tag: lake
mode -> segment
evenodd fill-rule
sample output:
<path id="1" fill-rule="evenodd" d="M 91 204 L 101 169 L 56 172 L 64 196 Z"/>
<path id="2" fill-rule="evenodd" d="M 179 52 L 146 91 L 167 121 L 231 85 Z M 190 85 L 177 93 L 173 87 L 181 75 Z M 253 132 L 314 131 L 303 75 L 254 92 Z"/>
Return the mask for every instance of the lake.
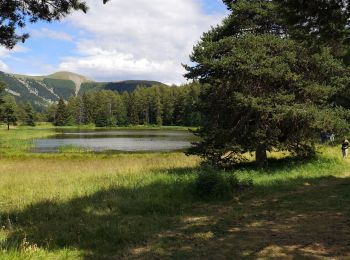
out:
<path id="1" fill-rule="evenodd" d="M 194 139 L 193 135 L 187 131 L 163 130 L 66 130 L 57 133 L 57 135 L 43 139 L 38 139 L 34 141 L 34 152 L 43 153 L 51 153 L 58 152 L 66 147 L 76 147 L 97 152 L 109 151 L 130 152 L 146 152 L 150 151 L 155 152 L 178 151 L 186 149 L 190 147 L 191 143 Z"/>

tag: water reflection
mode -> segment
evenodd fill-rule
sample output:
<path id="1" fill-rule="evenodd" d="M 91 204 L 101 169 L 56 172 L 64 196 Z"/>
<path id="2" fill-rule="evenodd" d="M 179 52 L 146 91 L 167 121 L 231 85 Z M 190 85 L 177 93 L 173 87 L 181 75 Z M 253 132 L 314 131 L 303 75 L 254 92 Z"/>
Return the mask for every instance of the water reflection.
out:
<path id="1" fill-rule="evenodd" d="M 183 150 L 189 148 L 194 138 L 192 134 L 186 131 L 153 130 L 82 130 L 76 131 L 69 130 L 58 133 L 55 137 L 44 139 L 39 139 L 35 140 L 35 147 L 34 152 L 49 153 L 58 152 L 63 147 L 71 146 L 83 148 L 97 152 L 106 151 L 114 151 L 137 152 L 152 151 L 156 152 L 161 151 L 170 151 Z"/>

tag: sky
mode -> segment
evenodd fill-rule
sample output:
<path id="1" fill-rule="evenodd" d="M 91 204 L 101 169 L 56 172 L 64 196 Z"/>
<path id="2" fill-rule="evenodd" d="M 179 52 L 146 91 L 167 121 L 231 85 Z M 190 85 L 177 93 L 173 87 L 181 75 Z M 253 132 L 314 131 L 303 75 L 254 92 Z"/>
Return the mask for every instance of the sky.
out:
<path id="1" fill-rule="evenodd" d="M 90 8 L 87 14 L 75 12 L 59 22 L 30 24 L 24 29 L 32 36 L 23 44 L 19 44 L 11 51 L 0 47 L 0 70 L 13 73 L 33 75 L 47 75 L 57 71 L 69 71 L 81 74 L 97 81 L 116 81 L 133 79 L 154 80 L 169 84 L 179 84 L 187 82 L 183 76 L 185 72 L 181 64 L 188 64 L 191 51 L 203 33 L 219 23 L 227 15 L 227 11 L 221 0 L 112 0 L 104 5 L 99 0 L 86 0 Z"/>

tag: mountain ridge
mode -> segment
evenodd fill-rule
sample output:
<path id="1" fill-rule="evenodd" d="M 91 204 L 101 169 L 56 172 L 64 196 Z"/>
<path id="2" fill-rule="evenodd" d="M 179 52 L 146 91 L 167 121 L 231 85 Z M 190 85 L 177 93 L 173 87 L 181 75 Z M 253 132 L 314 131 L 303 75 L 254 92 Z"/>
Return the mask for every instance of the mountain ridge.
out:
<path id="1" fill-rule="evenodd" d="M 48 79 L 66 80 L 70 80 L 74 82 L 76 87 L 76 95 L 77 95 L 80 89 L 82 83 L 89 82 L 95 82 L 95 81 L 87 77 L 80 74 L 75 73 L 67 71 L 58 71 L 48 75 L 35 76 L 19 74 L 16 74 L 8 73 L 20 79 L 31 79 L 42 80 L 50 78 Z"/>
<path id="2" fill-rule="evenodd" d="M 0 72 L 0 80 L 6 83 L 7 87 L 6 89 L 7 93 L 13 95 L 17 101 L 30 102 L 37 108 L 42 108 L 48 105 L 57 102 L 61 96 L 66 100 L 72 96 L 77 96 L 89 92 L 94 92 L 104 90 L 110 90 L 120 92 L 120 93 L 126 91 L 130 93 L 135 90 L 137 86 L 142 85 L 146 87 L 150 87 L 154 85 L 165 85 L 162 83 L 157 81 L 141 80 L 129 80 L 110 82 L 97 82 L 85 76 L 75 73 L 67 71 L 60 71 L 47 75 L 41 75 L 37 76 Z"/>

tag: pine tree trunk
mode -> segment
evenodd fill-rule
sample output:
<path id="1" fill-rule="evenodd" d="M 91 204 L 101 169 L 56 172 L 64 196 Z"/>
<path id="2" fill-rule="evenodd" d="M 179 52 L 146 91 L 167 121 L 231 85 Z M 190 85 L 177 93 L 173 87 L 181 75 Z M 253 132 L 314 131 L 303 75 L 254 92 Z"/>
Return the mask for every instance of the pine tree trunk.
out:
<path id="1" fill-rule="evenodd" d="M 10 123 L 8 121 L 7 125 L 7 129 L 9 132 L 10 128 Z"/>
<path id="2" fill-rule="evenodd" d="M 266 145 L 264 144 L 259 144 L 256 150 L 256 163 L 259 168 L 266 168 L 268 165 L 267 154 Z"/>

